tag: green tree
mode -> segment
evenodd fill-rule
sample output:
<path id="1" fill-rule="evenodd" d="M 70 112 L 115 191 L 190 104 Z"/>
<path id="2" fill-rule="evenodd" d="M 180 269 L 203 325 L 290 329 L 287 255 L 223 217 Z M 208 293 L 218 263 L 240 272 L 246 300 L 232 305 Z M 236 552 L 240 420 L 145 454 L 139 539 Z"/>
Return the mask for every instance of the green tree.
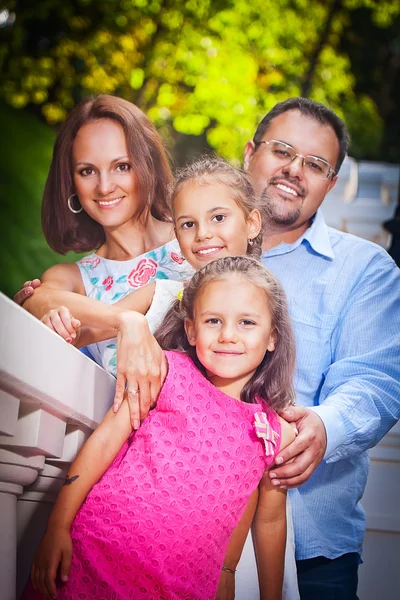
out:
<path id="1" fill-rule="evenodd" d="M 219 152 L 231 159 L 240 160 L 244 143 L 252 135 L 257 119 L 278 100 L 300 94 L 325 102 L 347 119 L 354 138 L 354 149 L 358 155 L 378 153 L 383 133 L 383 121 L 376 95 L 363 85 L 358 91 L 351 58 L 351 39 L 368 31 L 389 32 L 393 42 L 399 24 L 400 0 L 282 0 L 278 2 L 270 0 L 179 0 L 42 0 L 39 4 L 24 0 L 9 2 L 9 10 L 15 9 L 16 19 L 14 25 L 4 29 L 4 42 L 0 48 L 2 80 L 1 92 L 6 101 L 16 107 L 34 106 L 50 124 L 59 123 L 80 97 L 93 93 L 105 92 L 119 94 L 133 101 L 146 111 L 172 147 L 181 134 L 199 135 L 205 133 L 209 144 Z M 361 29 L 353 17 L 361 12 L 364 16 Z M 375 61 L 377 70 L 385 57 Z M 355 61 L 359 73 L 363 68 Z"/>
<path id="2" fill-rule="evenodd" d="M 150 116 L 171 148 L 184 162 L 188 150 L 181 140 L 199 140 L 198 149 L 207 144 L 234 162 L 240 163 L 245 142 L 253 135 L 257 122 L 278 101 L 297 94 L 309 96 L 330 106 L 346 120 L 352 135 L 351 155 L 360 158 L 400 161 L 398 105 L 400 82 L 400 0 L 216 0 L 6 0 L 0 9 L 0 96 L 8 106 L 0 105 L 0 150 L 0 199 L 2 210 L 1 289 L 12 295 L 24 279 L 40 274 L 47 266 L 61 259 L 48 250 L 40 230 L 40 202 L 56 127 L 78 100 L 90 94 L 109 93 L 120 95 L 136 103 Z"/>

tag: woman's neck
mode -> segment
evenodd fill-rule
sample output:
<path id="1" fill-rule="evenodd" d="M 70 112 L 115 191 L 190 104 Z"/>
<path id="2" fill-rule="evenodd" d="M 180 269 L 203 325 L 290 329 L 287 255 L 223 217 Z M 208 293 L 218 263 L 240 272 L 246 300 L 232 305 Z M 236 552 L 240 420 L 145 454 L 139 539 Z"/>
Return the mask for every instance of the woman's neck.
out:
<path id="1" fill-rule="evenodd" d="M 105 228 L 105 242 L 96 253 L 101 257 L 112 260 L 129 260 L 163 245 L 175 237 L 172 223 L 165 222 L 157 220 L 151 214 L 143 221 L 137 220 L 128 222 L 115 228 Z"/>

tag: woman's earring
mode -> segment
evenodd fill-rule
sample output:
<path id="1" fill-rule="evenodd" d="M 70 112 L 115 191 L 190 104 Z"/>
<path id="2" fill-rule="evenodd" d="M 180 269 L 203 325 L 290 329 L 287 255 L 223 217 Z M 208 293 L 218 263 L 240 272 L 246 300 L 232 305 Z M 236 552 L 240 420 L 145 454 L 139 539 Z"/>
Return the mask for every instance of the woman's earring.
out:
<path id="1" fill-rule="evenodd" d="M 253 239 L 249 239 L 248 242 L 248 243 L 251 247 L 254 243 L 254 240 Z"/>
<path id="2" fill-rule="evenodd" d="M 68 207 L 71 212 L 75 214 L 80 214 L 78 213 L 82 212 L 83 208 L 82 206 L 77 210 L 72 207 L 72 200 L 74 197 L 75 196 L 78 198 L 77 194 L 74 193 L 69 197 L 67 201 Z M 78 201 L 79 203 L 79 198 Z"/>

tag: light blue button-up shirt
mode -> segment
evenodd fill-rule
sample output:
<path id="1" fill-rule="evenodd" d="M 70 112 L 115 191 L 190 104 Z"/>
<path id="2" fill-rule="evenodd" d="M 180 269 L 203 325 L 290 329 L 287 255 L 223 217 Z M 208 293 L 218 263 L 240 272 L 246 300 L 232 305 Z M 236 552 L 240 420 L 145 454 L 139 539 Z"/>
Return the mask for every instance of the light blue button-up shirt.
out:
<path id="1" fill-rule="evenodd" d="M 365 526 L 365 517 L 360 501 L 365 488 L 369 463 L 367 450 L 379 442 L 400 416 L 400 272 L 389 255 L 380 246 L 328 227 L 319 209 L 310 228 L 293 244 L 282 244 L 262 254 L 262 262 L 279 277 L 286 291 L 296 338 L 297 364 L 295 378 L 296 402 L 314 408 L 324 422 L 327 434 L 327 450 L 324 458 L 307 483 L 290 492 L 294 519 L 297 560 L 321 555 L 332 559 L 348 552 L 361 552 Z"/>

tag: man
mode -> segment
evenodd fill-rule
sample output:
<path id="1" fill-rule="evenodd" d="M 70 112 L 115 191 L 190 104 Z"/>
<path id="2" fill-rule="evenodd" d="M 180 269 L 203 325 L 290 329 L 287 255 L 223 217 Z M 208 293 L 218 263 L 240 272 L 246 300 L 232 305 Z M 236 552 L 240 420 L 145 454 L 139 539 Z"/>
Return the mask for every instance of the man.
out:
<path id="1" fill-rule="evenodd" d="M 344 124 L 334 113 L 322 105 L 304 98 L 292 98 L 275 106 L 262 120 L 253 139 L 245 147 L 244 166 L 251 174 L 256 192 L 265 202 L 265 237 L 262 260 L 281 280 L 287 293 L 297 343 L 297 367 L 295 381 L 298 405 L 281 415 L 296 423 L 299 434 L 294 443 L 279 454 L 275 466 L 269 474 L 275 484 L 289 488 L 293 510 L 299 587 L 302 600 L 357 599 L 357 575 L 365 527 L 365 517 L 359 502 L 365 488 L 368 470 L 367 450 L 378 443 L 400 416 L 400 278 L 398 269 L 385 251 L 372 243 L 327 227 L 320 208 L 325 196 L 334 185 L 348 146 L 348 136 Z"/>

